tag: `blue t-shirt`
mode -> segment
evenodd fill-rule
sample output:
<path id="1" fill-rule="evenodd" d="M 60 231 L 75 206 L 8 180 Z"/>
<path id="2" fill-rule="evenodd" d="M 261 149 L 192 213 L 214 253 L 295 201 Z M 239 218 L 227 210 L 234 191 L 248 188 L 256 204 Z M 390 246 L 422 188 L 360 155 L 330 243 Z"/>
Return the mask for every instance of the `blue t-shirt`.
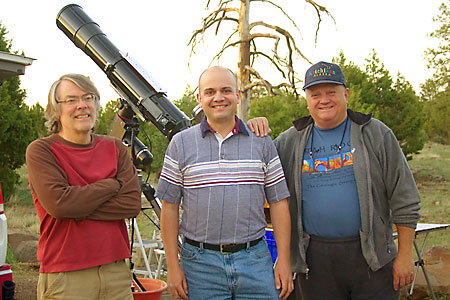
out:
<path id="1" fill-rule="evenodd" d="M 348 118 L 334 129 L 323 130 L 314 125 L 313 134 L 309 136 L 303 156 L 302 172 L 301 176 L 302 184 L 302 212 L 304 231 L 310 234 L 325 237 L 334 238 L 358 236 L 361 224 L 359 200 L 353 166 L 353 154 L 355 150 L 351 148 L 350 137 L 350 122 Z M 313 144 L 313 148 L 311 152 L 311 139 Z M 338 151 L 340 143 L 342 149 Z"/>

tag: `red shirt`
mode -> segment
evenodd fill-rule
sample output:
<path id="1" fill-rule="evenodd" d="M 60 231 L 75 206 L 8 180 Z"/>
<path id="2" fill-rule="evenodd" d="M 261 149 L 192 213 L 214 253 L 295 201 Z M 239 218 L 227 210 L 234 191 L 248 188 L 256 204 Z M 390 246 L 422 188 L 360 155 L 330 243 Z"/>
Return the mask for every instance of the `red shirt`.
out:
<path id="1" fill-rule="evenodd" d="M 102 136 L 92 135 L 92 142 L 87 145 L 80 145 L 69 142 L 56 135 L 34 141 L 28 146 L 26 154 L 30 186 L 38 215 L 41 221 L 40 234 L 37 256 L 40 263 L 40 272 L 45 273 L 73 271 L 109 263 L 130 257 L 128 233 L 124 219 L 136 216 L 141 208 L 140 191 L 137 175 L 126 148 L 118 139 Z"/>

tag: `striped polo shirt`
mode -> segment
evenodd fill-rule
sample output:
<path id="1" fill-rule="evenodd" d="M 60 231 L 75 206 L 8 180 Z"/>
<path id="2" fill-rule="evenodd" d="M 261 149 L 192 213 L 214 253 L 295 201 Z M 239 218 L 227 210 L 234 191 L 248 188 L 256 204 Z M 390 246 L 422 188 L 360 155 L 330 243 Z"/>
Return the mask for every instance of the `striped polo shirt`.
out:
<path id="1" fill-rule="evenodd" d="M 236 117 L 237 125 L 230 135 L 223 139 L 218 139 L 204 117 L 200 124 L 185 130 L 175 135 L 168 146 L 156 194 L 158 198 L 168 202 L 182 205 L 183 213 L 180 228 L 181 233 L 186 237 L 193 240 L 214 244 L 227 243 L 242 243 L 260 238 L 264 233 L 266 224 L 263 206 L 266 198 L 271 203 L 287 198 L 289 195 L 282 168 L 275 146 L 269 136 L 263 138 L 255 136 L 241 120 Z"/>

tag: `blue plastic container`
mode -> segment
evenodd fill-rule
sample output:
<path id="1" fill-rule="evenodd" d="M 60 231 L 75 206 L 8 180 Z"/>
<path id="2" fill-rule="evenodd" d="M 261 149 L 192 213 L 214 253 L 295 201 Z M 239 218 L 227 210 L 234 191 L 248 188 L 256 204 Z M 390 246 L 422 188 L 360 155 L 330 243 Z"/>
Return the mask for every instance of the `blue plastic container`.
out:
<path id="1" fill-rule="evenodd" d="M 274 238 L 272 230 L 267 230 L 266 228 L 265 235 L 265 239 L 268 245 L 269 250 L 272 258 L 272 262 L 275 263 L 277 259 L 277 248 L 275 238 Z"/>

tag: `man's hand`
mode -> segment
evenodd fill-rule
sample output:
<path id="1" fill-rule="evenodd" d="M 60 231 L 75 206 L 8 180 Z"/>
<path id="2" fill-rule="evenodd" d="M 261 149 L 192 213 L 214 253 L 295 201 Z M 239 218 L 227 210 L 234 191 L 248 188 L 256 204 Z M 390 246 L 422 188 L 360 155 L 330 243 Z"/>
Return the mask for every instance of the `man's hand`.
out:
<path id="1" fill-rule="evenodd" d="M 293 282 L 292 273 L 290 265 L 290 244 L 291 222 L 287 199 L 283 199 L 281 200 L 270 204 L 270 212 L 273 229 L 273 233 L 276 241 L 278 253 L 278 257 L 274 272 L 276 289 L 281 289 L 279 297 L 281 299 L 286 299 L 293 289 Z"/>
<path id="2" fill-rule="evenodd" d="M 169 293 L 178 299 L 188 299 L 187 295 L 188 291 L 187 284 L 184 273 L 180 266 L 178 258 L 178 232 L 179 226 L 178 222 L 179 218 L 179 205 L 162 200 L 161 219 L 161 231 L 166 257 L 166 262 L 168 270 L 167 279 Z"/>
<path id="3" fill-rule="evenodd" d="M 178 268 L 170 269 L 168 270 L 167 277 L 168 290 L 170 294 L 174 297 L 178 299 L 188 299 L 187 293 L 188 294 L 187 284 L 184 273 L 180 267 L 178 265 Z"/>
<path id="4" fill-rule="evenodd" d="M 414 262 L 412 254 L 412 247 L 415 235 L 415 229 L 399 225 L 397 225 L 398 241 L 398 254 L 394 261 L 393 266 L 393 286 L 394 290 L 397 290 L 413 282 L 414 276 Z"/>
<path id="5" fill-rule="evenodd" d="M 257 117 L 247 121 L 247 125 L 248 125 L 250 130 L 257 136 L 259 137 L 259 136 L 263 137 L 268 135 L 272 133 L 272 131 L 269 127 L 268 121 L 267 118 L 263 117 Z"/>
<path id="6" fill-rule="evenodd" d="M 406 257 L 398 255 L 394 261 L 393 266 L 393 278 L 394 290 L 397 290 L 413 282 L 414 276 L 414 262 L 412 257 Z"/>
<path id="7" fill-rule="evenodd" d="M 292 272 L 291 270 L 290 263 L 277 262 L 274 270 L 275 280 L 276 289 L 280 289 L 281 287 L 281 291 L 279 297 L 281 299 L 286 299 L 294 289 L 293 282 Z"/>

